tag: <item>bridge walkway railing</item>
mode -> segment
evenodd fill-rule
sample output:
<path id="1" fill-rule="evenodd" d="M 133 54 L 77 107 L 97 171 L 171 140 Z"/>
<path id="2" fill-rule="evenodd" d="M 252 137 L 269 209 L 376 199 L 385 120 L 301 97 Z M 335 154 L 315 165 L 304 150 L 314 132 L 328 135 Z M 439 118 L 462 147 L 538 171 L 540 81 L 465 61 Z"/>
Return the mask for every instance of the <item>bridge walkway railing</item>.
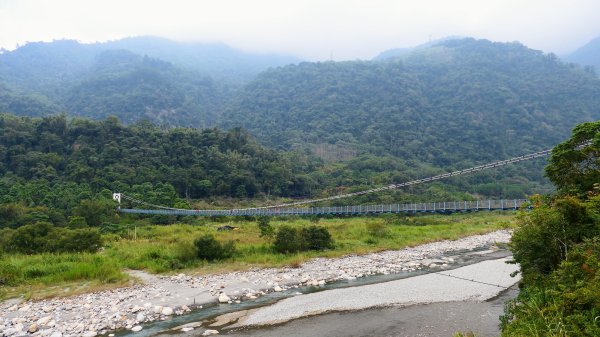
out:
<path id="1" fill-rule="evenodd" d="M 349 215 L 372 214 L 397 213 L 446 213 L 480 211 L 505 210 L 518 210 L 528 201 L 524 199 L 505 199 L 503 200 L 450 201 L 446 202 L 418 203 L 367 205 L 317 207 L 295 208 L 291 207 L 279 208 L 265 208 L 221 210 L 192 210 L 148 209 L 118 209 L 120 213 L 137 214 L 176 215 L 195 216 L 276 216 L 299 215 Z"/>

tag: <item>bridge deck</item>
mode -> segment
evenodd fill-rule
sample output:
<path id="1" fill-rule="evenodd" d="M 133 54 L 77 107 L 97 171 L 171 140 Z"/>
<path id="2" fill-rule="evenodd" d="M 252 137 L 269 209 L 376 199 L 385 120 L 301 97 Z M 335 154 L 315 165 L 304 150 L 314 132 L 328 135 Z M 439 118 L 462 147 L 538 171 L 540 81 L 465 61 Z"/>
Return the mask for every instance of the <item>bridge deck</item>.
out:
<path id="1" fill-rule="evenodd" d="M 506 210 L 518 210 L 528 201 L 524 199 L 511 199 L 509 200 L 454 201 L 448 202 L 370 205 L 326 207 L 290 208 L 258 208 L 223 210 L 183 210 L 161 209 L 152 210 L 150 209 L 119 209 L 119 212 L 133 214 L 168 215 L 203 216 L 275 216 L 298 215 L 349 215 L 372 214 L 395 213 L 445 213 L 479 211 Z"/>

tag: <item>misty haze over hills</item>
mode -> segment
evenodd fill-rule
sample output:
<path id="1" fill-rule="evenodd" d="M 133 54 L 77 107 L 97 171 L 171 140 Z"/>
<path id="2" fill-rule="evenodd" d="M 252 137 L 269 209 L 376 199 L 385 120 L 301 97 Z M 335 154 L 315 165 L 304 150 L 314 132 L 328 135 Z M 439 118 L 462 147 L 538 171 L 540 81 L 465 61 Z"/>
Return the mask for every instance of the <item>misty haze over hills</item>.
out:
<path id="1" fill-rule="evenodd" d="M 488 41 L 451 37 L 434 41 L 412 48 L 384 51 L 372 61 L 299 63 L 299 59 L 290 56 L 250 54 L 219 44 L 187 44 L 154 37 L 135 37 L 105 43 L 83 44 L 69 40 L 29 44 L 0 56 L 0 111 L 35 116 L 65 112 L 69 115 L 101 119 L 113 114 L 128 124 L 144 118 L 166 126 L 225 127 L 241 126 L 247 128 L 260 140 L 272 146 L 310 148 L 317 144 L 339 144 L 337 151 L 355 153 L 365 150 L 378 152 L 395 137 L 384 130 L 416 130 L 414 126 L 429 120 L 438 122 L 441 113 L 447 112 L 468 123 L 476 116 L 494 132 L 509 133 L 514 137 L 531 115 L 531 122 L 541 121 L 553 125 L 559 122 L 564 126 L 558 134 L 548 133 L 539 136 L 549 141 L 530 140 L 547 146 L 564 136 L 576 122 L 598 118 L 598 79 L 590 69 L 564 64 L 553 56 L 529 49 L 517 43 L 493 43 Z M 596 39 L 564 59 L 594 66 L 600 40 Z M 465 124 L 458 124 L 453 132 L 461 134 Z M 401 149 L 390 153 L 408 155 Z M 399 139 L 400 144 L 413 141 Z"/>
<path id="2" fill-rule="evenodd" d="M 600 119 L 600 80 L 591 69 L 563 62 L 553 55 L 530 49 L 518 43 L 497 43 L 484 40 L 449 38 L 402 51 L 383 52 L 376 61 L 314 62 L 297 63 L 297 58 L 274 55 L 251 55 L 220 45 L 189 45 L 158 38 L 141 37 L 100 44 L 85 45 L 72 41 L 30 44 L 0 56 L 0 111 L 29 116 L 40 116 L 64 112 L 68 115 L 100 119 L 113 115 L 128 124 L 143 119 L 166 126 L 245 128 L 264 145 L 285 150 L 296 149 L 313 153 L 328 161 L 350 160 L 361 155 L 389 156 L 437 167 L 460 166 L 550 147 L 568 135 L 573 126 L 581 122 Z M 540 181 L 539 175 L 528 179 Z M 587 54 L 595 51 L 586 47 Z"/>
<path id="3" fill-rule="evenodd" d="M 600 37 L 597 37 L 588 43 L 569 54 L 562 57 L 567 61 L 575 63 L 586 66 L 593 66 L 598 74 L 600 74 Z"/>

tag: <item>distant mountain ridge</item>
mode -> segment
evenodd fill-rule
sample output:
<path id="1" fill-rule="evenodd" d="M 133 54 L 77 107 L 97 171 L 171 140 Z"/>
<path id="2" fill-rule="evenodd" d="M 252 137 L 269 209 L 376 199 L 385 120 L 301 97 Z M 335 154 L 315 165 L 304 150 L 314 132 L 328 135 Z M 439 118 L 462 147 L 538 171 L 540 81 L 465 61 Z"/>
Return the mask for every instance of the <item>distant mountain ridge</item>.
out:
<path id="1" fill-rule="evenodd" d="M 110 115 L 115 115 L 125 122 L 130 123 L 140 119 L 147 119 L 160 124 L 201 127 L 214 126 L 225 100 L 233 91 L 265 69 L 299 61 L 298 58 L 282 55 L 254 54 L 242 52 L 222 44 L 183 43 L 155 37 L 135 37 L 105 43 L 85 44 L 70 40 L 61 40 L 48 43 L 29 43 L 13 51 L 0 54 L 0 88 L 4 88 L 0 95 L 0 111 L 26 115 L 40 116 L 61 112 L 98 119 Z"/>
<path id="2" fill-rule="evenodd" d="M 562 58 L 567 61 L 577 63 L 586 66 L 594 66 L 596 73 L 600 74 L 600 35 L 572 53 L 567 55 Z"/>
<path id="3" fill-rule="evenodd" d="M 178 54 L 157 56 L 149 55 L 143 50 L 143 38 L 115 43 L 101 50 L 69 40 L 46 44 L 31 44 L 12 52 L 0 55 L 0 112 L 37 116 L 65 112 L 68 117 L 79 116 L 100 119 L 112 115 L 129 124 L 145 119 L 167 128 L 172 126 L 245 128 L 263 144 L 278 149 L 296 149 L 317 155 L 331 164 L 312 179 L 322 184 L 325 179 L 334 193 L 338 186 L 381 185 L 439 173 L 548 148 L 567 138 L 573 126 L 582 122 L 600 119 L 600 79 L 590 71 L 577 65 L 562 62 L 554 55 L 530 49 L 519 43 L 498 43 L 485 40 L 465 39 L 447 40 L 379 61 L 325 62 L 304 62 L 281 66 L 271 66 L 247 82 L 215 77 L 184 65 Z M 476 176 L 462 189 L 463 181 L 454 181 L 455 188 L 488 195 L 521 196 L 547 187 L 541 173 L 542 161 L 522 164 L 519 168 L 506 167 L 500 174 L 489 173 L 486 179 Z M 447 196 L 441 187 L 432 186 L 430 196 L 437 198 Z M 157 47 L 161 54 L 176 49 Z M 142 44 L 134 48 L 131 41 Z"/>
<path id="4" fill-rule="evenodd" d="M 290 148 L 323 143 L 339 144 L 363 152 L 389 154 L 405 158 L 416 158 L 439 165 L 473 159 L 492 160 L 552 146 L 568 135 L 572 127 L 581 122 L 600 119 L 600 80 L 580 68 L 563 63 L 552 54 L 546 55 L 517 43 L 496 43 L 485 40 L 462 39 L 447 41 L 412 52 L 403 57 L 385 62 L 344 62 L 304 63 L 266 71 L 239 92 L 224 114 L 224 126 L 243 126 L 266 144 L 283 148 Z"/>
<path id="5" fill-rule="evenodd" d="M 413 47 L 395 48 L 386 50 L 380 53 L 371 60 L 376 61 L 381 61 L 390 59 L 406 55 L 416 50 L 428 48 L 447 41 L 463 39 L 466 37 L 458 36 L 449 36 L 443 38 L 432 40 L 428 42 Z"/>

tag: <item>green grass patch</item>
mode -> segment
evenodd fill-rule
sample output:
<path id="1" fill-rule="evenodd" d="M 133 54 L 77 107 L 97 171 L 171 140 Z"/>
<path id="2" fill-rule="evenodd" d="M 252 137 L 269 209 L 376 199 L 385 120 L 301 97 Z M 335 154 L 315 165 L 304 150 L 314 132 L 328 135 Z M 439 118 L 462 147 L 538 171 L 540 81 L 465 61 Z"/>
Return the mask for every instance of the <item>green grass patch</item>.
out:
<path id="1" fill-rule="evenodd" d="M 217 227 L 224 225 L 223 220 L 197 219 L 190 224 L 176 224 L 167 226 L 125 223 L 104 234 L 104 249 L 98 253 L 17 255 L 5 255 L 0 258 L 0 298 L 12 297 L 20 294 L 35 298 L 73 293 L 81 290 L 123 285 L 128 279 L 123 268 L 146 270 L 155 273 L 164 273 L 185 271 L 198 274 L 250 269 L 254 267 L 269 267 L 296 266 L 315 257 L 337 257 L 349 254 L 361 254 L 392 249 L 400 249 L 425 243 L 483 233 L 514 226 L 515 213 L 510 212 L 483 212 L 451 215 L 422 215 L 409 217 L 392 215 L 371 217 L 325 218 L 319 220 L 318 225 L 327 228 L 336 243 L 333 249 L 322 251 L 313 251 L 284 254 L 275 252 L 266 238 L 262 238 L 256 221 L 230 221 L 231 225 L 240 229 L 232 231 L 217 231 Z M 220 242 L 235 241 L 236 251 L 233 257 L 221 261 L 209 262 L 199 259 L 193 245 L 194 239 L 207 234 L 214 235 Z M 284 225 L 301 228 L 315 224 L 315 220 L 290 217 L 286 219 L 274 218 L 269 221 L 275 230 Z"/>
<path id="2" fill-rule="evenodd" d="M 128 280 L 128 276 L 123 272 L 120 264 L 101 253 L 75 253 L 53 254 L 46 253 L 33 255 L 4 255 L 0 260 L 0 281 L 1 285 L 0 299 L 4 297 L 11 297 L 15 295 L 23 295 L 34 298 L 46 297 L 41 291 L 39 296 L 34 289 L 46 289 L 52 286 L 65 285 L 64 290 L 49 295 L 72 294 L 73 290 L 68 284 L 76 284 L 79 288 L 83 285 L 90 289 L 111 285 L 119 285 Z"/>

